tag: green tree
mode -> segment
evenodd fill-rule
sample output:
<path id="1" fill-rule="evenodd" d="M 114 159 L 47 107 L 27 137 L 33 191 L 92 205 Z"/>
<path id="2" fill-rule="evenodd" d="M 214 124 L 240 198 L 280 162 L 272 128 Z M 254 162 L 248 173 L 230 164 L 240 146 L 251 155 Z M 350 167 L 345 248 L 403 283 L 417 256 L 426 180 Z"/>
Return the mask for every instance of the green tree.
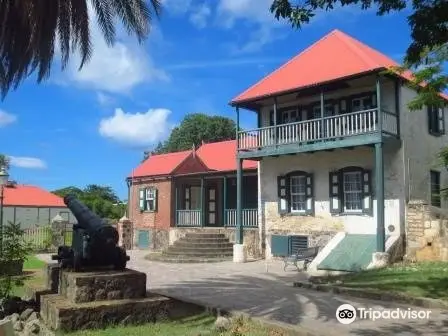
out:
<path id="1" fill-rule="evenodd" d="M 53 193 L 61 197 L 65 197 L 69 194 L 73 194 L 91 210 L 101 217 L 116 220 L 122 217 L 125 213 L 126 205 L 122 203 L 111 187 L 91 184 L 82 189 L 72 186 L 67 187 L 53 191 Z"/>
<path id="2" fill-rule="evenodd" d="M 159 144 L 153 152 L 159 154 L 161 153 L 174 152 L 191 149 L 193 145 L 197 147 L 203 142 L 212 142 L 235 139 L 236 131 L 236 126 L 234 120 L 220 116 L 212 116 L 196 113 L 198 114 L 190 114 L 185 117 L 179 126 L 174 128 L 166 142 L 162 145 Z"/>
<path id="3" fill-rule="evenodd" d="M 7 171 L 10 167 L 10 164 L 9 159 L 6 155 L 2 154 L 0 154 L 0 168 L 3 167 L 7 168 L 6 169 Z"/>
<path id="4" fill-rule="evenodd" d="M 129 34 L 135 34 L 139 42 L 143 41 L 149 33 L 152 14 L 160 15 L 161 0 L 150 0 L 148 5 L 146 0 L 55 0 L 47 1 L 25 0 L 0 0 L 0 24 L 2 28 L 0 34 L 0 89 L 3 99 L 11 88 L 16 88 L 25 78 L 37 71 L 37 79 L 39 83 L 49 76 L 51 65 L 55 52 L 55 44 L 59 42 L 62 65 L 63 70 L 68 63 L 71 53 L 78 52 L 81 58 L 80 69 L 84 66 L 91 56 L 93 47 L 91 40 L 91 26 L 94 18 L 90 17 L 88 8 L 90 3 L 97 23 L 107 44 L 112 45 L 116 38 L 116 23 L 121 22 Z"/>

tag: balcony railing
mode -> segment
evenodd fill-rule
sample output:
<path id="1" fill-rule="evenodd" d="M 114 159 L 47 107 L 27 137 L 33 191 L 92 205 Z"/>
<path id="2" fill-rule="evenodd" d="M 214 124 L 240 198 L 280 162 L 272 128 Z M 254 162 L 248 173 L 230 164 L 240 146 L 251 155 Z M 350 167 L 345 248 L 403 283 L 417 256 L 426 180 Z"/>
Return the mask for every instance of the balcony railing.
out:
<path id="1" fill-rule="evenodd" d="M 258 225 L 258 210 L 256 209 L 243 209 L 242 212 L 242 225 L 245 227 L 257 227 Z M 225 220 L 224 222 L 226 227 L 235 227 L 237 224 L 237 210 L 235 209 L 228 209 L 226 210 L 225 211 Z"/>
<path id="2" fill-rule="evenodd" d="M 202 215 L 201 210 L 176 210 L 176 226 L 181 227 L 201 227 L 202 225 Z"/>
<path id="3" fill-rule="evenodd" d="M 352 136 L 373 133 L 381 131 L 394 136 L 398 135 L 398 119 L 396 114 L 382 110 L 382 130 L 379 129 L 378 118 L 378 109 L 367 110 L 333 116 L 273 126 L 260 128 L 252 130 L 239 132 L 238 137 L 238 150 L 248 150 L 279 145 L 309 143 L 325 140 L 334 140 Z"/>

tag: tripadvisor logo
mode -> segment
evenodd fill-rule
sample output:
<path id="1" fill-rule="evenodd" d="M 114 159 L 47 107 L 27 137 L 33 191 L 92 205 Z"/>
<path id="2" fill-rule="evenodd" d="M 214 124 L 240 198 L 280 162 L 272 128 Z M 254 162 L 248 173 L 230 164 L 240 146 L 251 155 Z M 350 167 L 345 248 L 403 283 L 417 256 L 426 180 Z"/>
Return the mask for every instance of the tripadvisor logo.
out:
<path id="1" fill-rule="evenodd" d="M 356 308 L 349 304 L 342 304 L 336 311 L 336 318 L 340 323 L 345 324 L 350 324 L 357 319 L 363 319 L 370 320 L 374 321 L 380 319 L 414 320 L 417 319 L 429 319 L 431 311 L 425 310 L 414 310 L 410 308 L 406 309 L 397 308 L 395 309 L 383 309 L 383 310 L 368 308 Z"/>

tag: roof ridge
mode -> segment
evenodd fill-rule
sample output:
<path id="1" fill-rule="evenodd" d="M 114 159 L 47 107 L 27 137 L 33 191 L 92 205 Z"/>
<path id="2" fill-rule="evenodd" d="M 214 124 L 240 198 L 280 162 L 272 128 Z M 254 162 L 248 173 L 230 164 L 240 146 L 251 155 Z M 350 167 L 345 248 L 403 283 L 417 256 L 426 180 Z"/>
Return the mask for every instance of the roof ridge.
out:
<path id="1" fill-rule="evenodd" d="M 338 29 L 335 29 L 310 45 L 298 54 L 289 60 L 278 68 L 273 71 L 265 77 L 260 80 L 248 88 L 237 96 L 232 101 L 238 100 L 238 97 L 243 96 L 247 91 L 251 90 L 259 85 L 263 82 L 267 80 L 276 73 L 278 72 L 294 61 L 298 58 L 303 55 L 316 45 L 320 43 L 325 40 L 331 36 L 340 32 Z"/>

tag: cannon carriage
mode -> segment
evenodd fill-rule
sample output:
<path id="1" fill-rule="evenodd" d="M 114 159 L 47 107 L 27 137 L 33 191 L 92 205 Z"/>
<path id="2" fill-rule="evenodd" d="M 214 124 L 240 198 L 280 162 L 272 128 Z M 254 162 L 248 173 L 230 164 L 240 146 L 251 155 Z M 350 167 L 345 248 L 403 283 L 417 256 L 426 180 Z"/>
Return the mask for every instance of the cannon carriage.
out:
<path id="1" fill-rule="evenodd" d="M 74 271 L 107 269 L 124 270 L 129 259 L 125 250 L 118 245 L 119 237 L 117 229 L 112 226 L 93 212 L 73 195 L 67 195 L 64 199 L 65 203 L 77 220 L 77 224 L 73 225 L 73 236 L 71 246 L 59 246 L 57 255 L 52 256 L 52 260 L 58 260 L 60 264 L 61 268 L 66 268 L 73 269 Z"/>

